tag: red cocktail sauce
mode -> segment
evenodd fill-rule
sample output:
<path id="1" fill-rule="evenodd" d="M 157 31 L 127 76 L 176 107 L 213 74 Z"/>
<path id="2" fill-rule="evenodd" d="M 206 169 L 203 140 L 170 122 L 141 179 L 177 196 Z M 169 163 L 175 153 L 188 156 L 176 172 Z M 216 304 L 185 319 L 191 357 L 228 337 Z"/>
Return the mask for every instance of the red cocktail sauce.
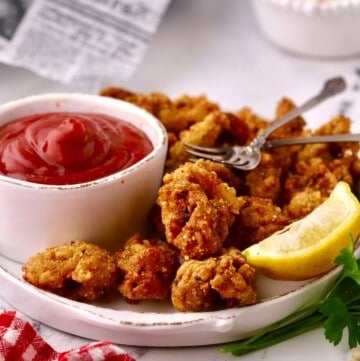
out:
<path id="1" fill-rule="evenodd" d="M 95 180 L 127 168 L 145 157 L 153 148 L 149 139 L 140 129 L 124 121 L 101 114 L 73 113 L 47 113 L 34 115 L 14 120 L 0 128 L 0 172 L 10 177 L 21 179 L 36 183 L 57 185 L 74 184 Z"/>

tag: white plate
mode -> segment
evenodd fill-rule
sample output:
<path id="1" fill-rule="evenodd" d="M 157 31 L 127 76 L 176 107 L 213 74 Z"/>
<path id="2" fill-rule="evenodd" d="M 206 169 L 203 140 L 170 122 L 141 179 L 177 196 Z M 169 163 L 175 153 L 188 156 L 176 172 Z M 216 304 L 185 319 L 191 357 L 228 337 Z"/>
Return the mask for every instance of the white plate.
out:
<path id="1" fill-rule="evenodd" d="M 22 279 L 21 265 L 0 255 L 0 290 L 2 296 L 14 307 L 30 317 L 57 329 L 90 339 L 111 341 L 115 343 L 142 346 L 190 346 L 215 344 L 228 342 L 247 337 L 259 329 L 275 322 L 285 317 L 300 308 L 315 302 L 323 297 L 334 282 L 340 271 L 339 267 L 322 277 L 305 282 L 289 282 L 269 280 L 260 275 L 259 282 L 260 302 L 252 306 L 222 310 L 214 312 L 181 313 L 176 311 L 168 302 L 145 302 L 135 305 L 128 304 L 119 298 L 101 303 L 86 304 L 69 300 L 39 289 L 29 284 Z"/>

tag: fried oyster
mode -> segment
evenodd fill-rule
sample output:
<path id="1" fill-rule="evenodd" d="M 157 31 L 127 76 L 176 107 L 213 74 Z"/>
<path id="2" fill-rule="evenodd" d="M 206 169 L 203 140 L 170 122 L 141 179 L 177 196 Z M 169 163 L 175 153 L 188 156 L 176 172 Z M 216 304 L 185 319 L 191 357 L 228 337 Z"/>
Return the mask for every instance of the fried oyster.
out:
<path id="1" fill-rule="evenodd" d="M 221 179 L 216 172 L 216 168 L 221 168 L 224 174 L 227 168 L 221 166 L 213 167 L 210 161 L 199 160 L 195 163 L 186 163 L 171 173 L 166 174 L 163 179 L 163 184 L 159 190 L 156 202 L 161 209 L 161 218 L 165 231 L 166 241 L 180 250 L 181 255 L 186 259 L 203 259 L 215 255 L 221 248 L 229 233 L 229 229 L 238 213 L 241 206 L 241 199 L 236 196 L 236 190 Z M 225 176 L 221 172 L 220 176 Z"/>
<path id="2" fill-rule="evenodd" d="M 313 210 L 325 200 L 339 181 L 345 181 L 351 186 L 356 186 L 356 179 L 359 179 L 359 153 L 360 147 L 358 142 L 344 142 L 342 143 L 329 143 L 311 144 L 305 145 L 299 149 L 294 160 L 289 173 L 282 186 L 285 191 L 284 204 L 283 211 L 292 219 L 300 219 Z M 333 118 L 314 132 L 315 135 L 337 134 L 350 133 L 350 119 L 341 115 Z"/>
<path id="3" fill-rule="evenodd" d="M 181 164 L 189 160 L 189 156 L 186 152 L 183 142 L 204 146 L 214 146 L 229 143 L 245 144 L 250 138 L 251 132 L 247 123 L 240 117 L 233 113 L 221 111 L 219 105 L 209 100 L 205 95 L 191 96 L 184 94 L 173 100 L 164 94 L 159 92 L 152 92 L 148 94 L 136 93 L 119 87 L 111 86 L 101 90 L 100 95 L 127 101 L 145 109 L 158 118 L 164 125 L 168 133 L 169 145 L 169 150 L 166 165 L 167 171 L 171 171 L 177 168 Z"/>
<path id="4" fill-rule="evenodd" d="M 240 251 L 234 248 L 223 250 L 221 255 L 217 257 L 211 257 L 204 260 L 189 260 L 184 262 L 179 268 L 171 289 L 171 300 L 174 307 L 178 310 L 183 312 L 190 311 L 205 311 L 219 308 L 241 306 L 254 304 L 257 299 L 255 269 L 248 264 L 242 256 Z"/>
<path id="5" fill-rule="evenodd" d="M 118 273 L 114 257 L 105 250 L 93 244 L 80 241 L 66 244 L 46 249 L 32 257 L 23 265 L 23 278 L 30 283 L 40 288 L 74 300 L 87 301 L 92 301 L 104 297 L 109 290 L 115 286 Z"/>
<path id="6" fill-rule="evenodd" d="M 232 246 L 242 250 L 255 243 L 259 242 L 279 230 L 283 228 L 290 223 L 289 219 L 284 213 L 280 207 L 273 203 L 271 199 L 253 196 L 242 196 L 242 200 L 244 203 L 241 208 L 239 213 L 236 217 L 234 224 L 230 228 L 229 236 L 223 245 Z"/>
<path id="7" fill-rule="evenodd" d="M 121 281 L 118 285 L 118 290 L 127 300 L 134 301 L 149 299 L 160 300 L 167 297 L 170 290 L 170 286 L 179 265 L 178 254 L 171 246 L 164 242 L 156 239 L 144 239 L 139 235 L 135 235 L 126 242 L 123 249 L 115 254 L 117 265 L 120 271 L 120 277 Z"/>

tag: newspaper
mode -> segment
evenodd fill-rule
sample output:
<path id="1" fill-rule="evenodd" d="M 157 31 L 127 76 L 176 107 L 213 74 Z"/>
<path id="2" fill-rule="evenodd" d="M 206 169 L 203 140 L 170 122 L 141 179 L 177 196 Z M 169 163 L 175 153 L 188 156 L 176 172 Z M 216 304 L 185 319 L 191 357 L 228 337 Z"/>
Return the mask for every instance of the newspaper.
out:
<path id="1" fill-rule="evenodd" d="M 71 86 L 75 89 L 90 92 L 97 92 L 103 85 L 118 84 L 125 80 L 129 79 L 138 67 L 165 12 L 170 0 L 31 0 L 0 0 L 0 62 L 29 69 L 42 76 Z"/>

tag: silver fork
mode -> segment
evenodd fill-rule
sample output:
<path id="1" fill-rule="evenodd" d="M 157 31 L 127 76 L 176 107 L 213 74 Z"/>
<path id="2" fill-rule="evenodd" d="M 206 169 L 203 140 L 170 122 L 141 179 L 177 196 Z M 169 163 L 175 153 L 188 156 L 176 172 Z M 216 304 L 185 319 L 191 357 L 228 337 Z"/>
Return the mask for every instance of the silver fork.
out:
<path id="1" fill-rule="evenodd" d="M 339 93 L 345 90 L 346 86 L 345 80 L 341 77 L 336 77 L 326 81 L 321 91 L 316 95 L 311 98 L 302 105 L 296 108 L 281 118 L 274 121 L 257 136 L 249 145 L 245 146 L 213 147 L 203 147 L 187 143 L 184 144 L 188 153 L 196 157 L 207 159 L 225 164 L 241 170 L 250 170 L 256 168 L 260 162 L 261 158 L 261 150 L 264 146 L 269 135 L 277 129 L 306 111 L 314 107 L 326 99 Z M 272 142 L 267 142 L 267 148 L 271 143 Z"/>
<path id="2" fill-rule="evenodd" d="M 285 138 L 265 141 L 261 149 L 267 149 L 276 147 L 305 144 L 324 143 L 358 142 L 360 142 L 360 133 L 350 133 L 348 134 L 341 134 L 323 135 L 304 137 Z M 209 159 L 213 161 L 225 164 L 241 170 L 250 170 L 256 167 L 250 168 L 248 164 L 245 169 L 244 165 L 239 165 L 236 161 L 232 163 L 226 159 L 231 156 L 234 147 L 238 147 L 239 146 L 225 147 L 203 147 L 190 144 L 186 145 L 191 148 L 188 152 L 192 154 L 194 153 L 199 154 L 205 152 L 209 152 L 200 158 Z"/>
<path id="3" fill-rule="evenodd" d="M 288 138 L 278 139 L 267 141 L 263 144 L 263 149 L 284 146 L 306 144 L 323 143 L 327 143 L 356 142 L 360 142 L 360 133 L 348 133 L 344 134 L 319 135 L 316 136 Z"/>

